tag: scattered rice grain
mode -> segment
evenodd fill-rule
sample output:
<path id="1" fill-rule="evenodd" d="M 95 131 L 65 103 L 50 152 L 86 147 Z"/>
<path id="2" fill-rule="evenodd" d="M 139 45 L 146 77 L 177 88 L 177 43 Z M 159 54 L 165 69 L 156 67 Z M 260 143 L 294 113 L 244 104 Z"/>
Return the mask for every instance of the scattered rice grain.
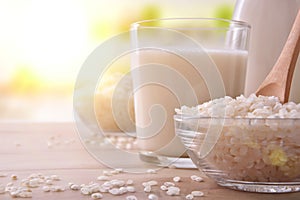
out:
<path id="1" fill-rule="evenodd" d="M 187 194 L 189 195 L 186 195 L 185 199 L 189 200 L 193 200 L 194 198 L 195 197 L 191 194 Z"/>
<path id="2" fill-rule="evenodd" d="M 179 176 L 175 176 L 173 179 L 174 182 L 180 182 L 181 178 Z"/>
<path id="3" fill-rule="evenodd" d="M 204 193 L 201 191 L 192 191 L 191 194 L 195 197 L 200 197 L 204 196 Z"/>
<path id="4" fill-rule="evenodd" d="M 144 192 L 149 193 L 150 193 L 152 189 L 150 185 L 146 185 L 148 186 L 144 187 Z"/>
<path id="5" fill-rule="evenodd" d="M 103 198 L 103 195 L 100 193 L 93 193 L 92 195 L 91 193 L 91 198 L 94 199 L 99 199 Z"/>
<path id="6" fill-rule="evenodd" d="M 159 199 L 157 195 L 153 194 L 149 194 L 148 196 L 148 200 L 158 200 Z"/>
<path id="7" fill-rule="evenodd" d="M 138 200 L 138 198 L 137 197 L 133 195 L 128 195 L 130 196 L 126 196 L 126 200 Z"/>

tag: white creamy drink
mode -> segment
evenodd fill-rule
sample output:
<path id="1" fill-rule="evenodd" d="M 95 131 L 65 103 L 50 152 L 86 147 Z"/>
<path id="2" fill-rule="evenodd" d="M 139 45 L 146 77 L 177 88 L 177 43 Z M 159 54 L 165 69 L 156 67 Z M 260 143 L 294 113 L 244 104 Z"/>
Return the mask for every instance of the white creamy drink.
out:
<path id="1" fill-rule="evenodd" d="M 134 87 L 135 115 L 137 129 L 138 145 L 140 149 L 147 151 L 152 151 L 161 155 L 179 157 L 184 152 L 184 148 L 179 139 L 175 138 L 173 116 L 175 113 L 175 109 L 184 105 L 193 106 L 202 103 L 211 99 L 209 93 L 208 88 L 203 78 L 193 66 L 186 60 L 177 55 L 161 50 L 148 50 L 137 51 L 132 66 Z M 208 54 L 217 67 L 222 77 L 227 95 L 233 97 L 241 95 L 244 90 L 245 77 L 248 51 L 230 50 L 207 50 Z M 194 52 L 190 49 L 187 53 L 191 56 L 199 56 L 199 52 Z M 218 76 L 206 77 L 207 79 L 214 80 L 219 77 Z M 196 96 L 190 95 L 194 92 Z"/>

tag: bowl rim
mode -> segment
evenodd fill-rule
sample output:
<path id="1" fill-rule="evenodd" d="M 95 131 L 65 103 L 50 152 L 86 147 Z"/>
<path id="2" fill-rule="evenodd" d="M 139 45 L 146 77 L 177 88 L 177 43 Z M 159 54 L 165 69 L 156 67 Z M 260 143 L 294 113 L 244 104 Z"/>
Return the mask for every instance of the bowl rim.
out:
<path id="1" fill-rule="evenodd" d="M 229 120 L 241 120 L 250 121 L 254 120 L 259 121 L 263 121 L 267 120 L 274 121 L 289 121 L 287 120 L 296 121 L 300 120 L 300 118 L 279 118 L 281 117 L 275 118 L 269 118 L 255 117 L 257 118 L 249 117 L 214 117 L 199 115 L 178 114 L 177 115 L 176 113 L 173 117 L 173 118 L 175 121 L 192 120 Z"/>

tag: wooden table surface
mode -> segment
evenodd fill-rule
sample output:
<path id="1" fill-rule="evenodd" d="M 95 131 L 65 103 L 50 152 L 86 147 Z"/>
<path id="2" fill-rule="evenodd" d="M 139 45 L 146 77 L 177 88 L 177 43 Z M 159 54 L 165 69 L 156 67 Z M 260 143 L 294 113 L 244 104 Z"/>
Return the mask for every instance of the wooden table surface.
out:
<path id="1" fill-rule="evenodd" d="M 94 159 L 86 150 L 83 146 L 79 138 L 75 124 L 71 123 L 0 123 L 0 174 L 7 174 L 7 177 L 0 177 L 0 184 L 5 185 L 10 181 L 16 186 L 20 185 L 21 180 L 33 173 L 40 173 L 46 176 L 53 175 L 58 175 L 62 180 L 55 182 L 56 185 L 67 186 L 69 182 L 80 184 L 86 184 L 92 181 L 101 183 L 101 181 L 97 181 L 97 177 L 102 174 L 104 170 L 112 170 Z M 262 199 L 266 200 L 289 199 L 300 199 L 300 192 L 296 193 L 282 194 L 261 194 L 237 191 L 221 187 L 202 173 L 195 169 L 177 169 L 163 168 L 154 174 L 146 173 L 121 173 L 110 177 L 110 179 L 115 179 L 126 180 L 131 179 L 134 181 L 135 193 L 129 193 L 117 196 L 105 193 L 103 195 L 103 199 L 125 199 L 129 195 L 134 195 L 139 199 L 147 199 L 148 194 L 143 191 L 142 183 L 151 180 L 156 180 L 161 184 L 167 181 L 172 181 L 173 176 L 180 176 L 182 181 L 177 184 L 181 189 L 181 196 L 167 196 L 165 192 L 160 190 L 158 185 L 152 188 L 152 193 L 156 194 L 160 199 L 185 199 L 185 196 L 194 190 L 200 190 L 204 192 L 204 197 L 198 197 L 193 199 L 228 199 L 232 200 L 236 199 L 251 200 Z M 62 200 L 67 199 L 90 199 L 92 197 L 83 195 L 78 191 L 67 190 L 63 192 L 43 192 L 41 186 L 33 189 L 33 199 L 41 200 L 46 199 Z M 204 182 L 196 182 L 191 180 L 190 176 L 195 174 L 204 178 Z M 0 199 L 13 199 L 8 193 L 0 194 Z M 18 180 L 11 180 L 12 173 L 18 176 Z M 50 139 L 54 145 L 49 144 Z"/>

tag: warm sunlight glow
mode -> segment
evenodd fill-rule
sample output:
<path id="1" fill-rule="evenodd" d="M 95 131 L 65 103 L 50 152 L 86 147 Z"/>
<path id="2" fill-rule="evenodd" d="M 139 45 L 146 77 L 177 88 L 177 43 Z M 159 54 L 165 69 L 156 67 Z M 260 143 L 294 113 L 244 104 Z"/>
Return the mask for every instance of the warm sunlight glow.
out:
<path id="1" fill-rule="evenodd" d="M 4 119 L 41 120 L 73 120 L 73 106 L 72 101 L 74 86 L 80 68 L 91 53 L 103 42 L 129 29 L 131 22 L 154 18 L 171 17 L 194 17 L 198 16 L 207 17 L 220 2 L 234 2 L 234 0 L 213 0 L 209 1 L 201 0 L 192 0 L 188 2 L 177 0 L 154 1 L 144 0 L 135 1 L 127 0 L 0 0 L 0 121 Z M 122 75 L 128 72 L 130 68 L 129 60 L 121 59 L 113 63 L 101 78 L 104 82 L 103 87 L 109 88 L 109 85 L 114 85 Z M 228 14 L 226 10 L 221 9 L 222 13 Z"/>
<path id="2" fill-rule="evenodd" d="M 80 65 L 78 58 L 83 54 L 84 47 L 87 42 L 87 27 L 84 15 L 78 6 L 70 1 L 39 1 L 37 0 L 32 3 L 31 7 L 26 14 L 24 20 L 22 37 L 20 37 L 20 42 L 24 50 L 23 54 L 25 61 L 33 67 L 36 72 L 44 78 L 51 77 L 56 79 L 48 81 L 68 81 L 68 78 L 74 77 L 76 70 L 74 65 Z"/>

